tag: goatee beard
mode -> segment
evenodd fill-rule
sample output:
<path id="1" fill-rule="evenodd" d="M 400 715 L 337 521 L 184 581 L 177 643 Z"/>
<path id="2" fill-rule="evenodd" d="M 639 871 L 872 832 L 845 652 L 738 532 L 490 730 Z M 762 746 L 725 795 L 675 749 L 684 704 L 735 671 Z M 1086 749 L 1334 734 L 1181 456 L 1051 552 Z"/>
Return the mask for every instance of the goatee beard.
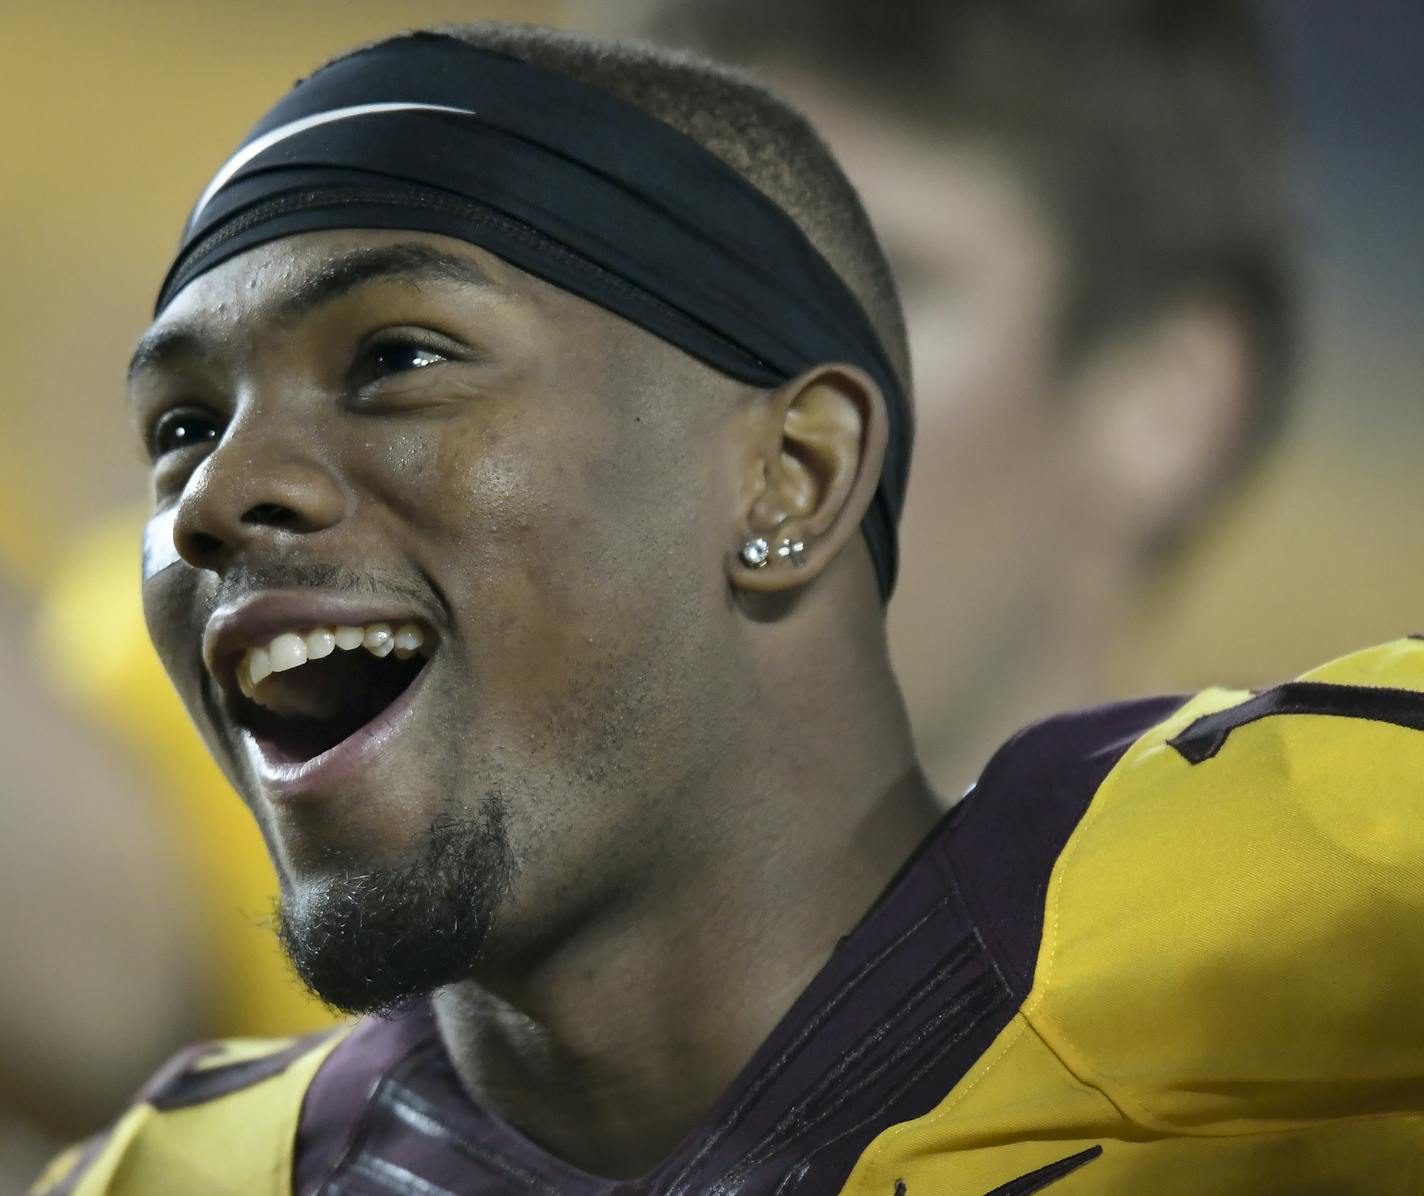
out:
<path id="1" fill-rule="evenodd" d="M 398 866 L 361 873 L 339 873 L 296 894 L 284 884 L 275 917 L 277 935 L 298 976 L 312 993 L 329 1006 L 344 1013 L 394 1013 L 439 988 L 470 978 L 479 962 L 500 905 L 513 880 L 515 869 L 506 827 L 506 807 L 498 796 L 486 797 L 476 817 L 442 817 L 432 824 L 414 858 Z"/>

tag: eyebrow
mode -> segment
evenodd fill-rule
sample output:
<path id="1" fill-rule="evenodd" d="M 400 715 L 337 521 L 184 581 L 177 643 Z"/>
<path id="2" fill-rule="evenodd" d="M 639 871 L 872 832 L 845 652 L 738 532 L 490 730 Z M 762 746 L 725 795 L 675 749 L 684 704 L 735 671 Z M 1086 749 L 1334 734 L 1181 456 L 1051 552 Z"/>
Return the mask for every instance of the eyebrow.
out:
<path id="1" fill-rule="evenodd" d="M 280 321 L 293 320 L 370 282 L 393 280 L 417 284 L 428 281 L 446 281 L 487 290 L 499 289 L 491 276 L 474 261 L 424 245 L 413 243 L 354 250 L 321 264 L 277 303 L 273 316 Z M 193 326 L 180 324 L 154 330 L 140 339 L 127 367 L 129 379 L 142 370 L 169 365 L 182 358 L 201 354 L 205 340 Z"/>
<path id="2" fill-rule="evenodd" d="M 169 365 L 184 357 L 196 356 L 201 352 L 202 340 L 195 332 L 183 326 L 162 328 L 144 335 L 137 344 L 128 365 L 127 376 L 130 381 L 140 372 L 147 369 Z"/>

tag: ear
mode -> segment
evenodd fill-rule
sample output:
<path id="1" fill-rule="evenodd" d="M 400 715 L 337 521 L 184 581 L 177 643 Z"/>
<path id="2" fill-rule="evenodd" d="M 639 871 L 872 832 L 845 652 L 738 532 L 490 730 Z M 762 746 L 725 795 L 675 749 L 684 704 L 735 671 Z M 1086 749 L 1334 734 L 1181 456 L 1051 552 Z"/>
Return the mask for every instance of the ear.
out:
<path id="1" fill-rule="evenodd" d="M 756 424 L 745 470 L 735 543 L 728 556 L 729 581 L 743 590 L 772 593 L 793 590 L 818 576 L 856 533 L 878 484 L 886 447 L 887 423 L 885 399 L 872 379 L 857 367 L 834 364 L 814 367 L 763 398 L 752 413 Z"/>
<path id="2" fill-rule="evenodd" d="M 1222 480 L 1243 435 L 1252 394 L 1252 355 L 1245 328 L 1229 305 L 1203 298 L 1182 299 L 1128 334 L 1104 346 L 1087 360 L 1073 387 L 1081 465 L 1087 472 L 1084 489 L 1091 497 L 1093 519 L 1133 549 L 1148 548 L 1203 503 Z"/>

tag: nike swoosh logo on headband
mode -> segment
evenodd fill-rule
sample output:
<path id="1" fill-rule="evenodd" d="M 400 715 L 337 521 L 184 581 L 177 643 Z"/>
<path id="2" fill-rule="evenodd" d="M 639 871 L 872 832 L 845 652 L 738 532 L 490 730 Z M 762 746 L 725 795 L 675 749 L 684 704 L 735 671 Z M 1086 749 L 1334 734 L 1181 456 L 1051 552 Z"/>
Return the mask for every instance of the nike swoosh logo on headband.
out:
<path id="1" fill-rule="evenodd" d="M 344 107 L 310 115 L 288 123 L 259 136 L 240 148 L 218 171 L 200 197 L 190 218 L 190 226 L 195 225 L 202 212 L 213 197 L 243 166 L 272 146 L 305 130 L 338 121 L 365 115 L 416 110 L 442 112 L 466 116 L 475 115 L 471 110 L 452 106 L 412 102 L 374 102 Z"/>
<path id="2" fill-rule="evenodd" d="M 1049 1164 L 992 1189 L 986 1196 L 1026 1196 L 1039 1192 L 1102 1154 L 1102 1146 L 1097 1145 Z"/>

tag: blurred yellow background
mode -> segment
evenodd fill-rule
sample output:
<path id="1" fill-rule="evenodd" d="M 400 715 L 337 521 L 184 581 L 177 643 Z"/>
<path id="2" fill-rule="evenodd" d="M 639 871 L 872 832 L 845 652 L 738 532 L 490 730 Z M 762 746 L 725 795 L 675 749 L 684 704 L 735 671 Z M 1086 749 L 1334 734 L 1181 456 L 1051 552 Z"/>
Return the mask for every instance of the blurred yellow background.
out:
<path id="1" fill-rule="evenodd" d="M 0 576 L 21 628 L 67 569 L 69 601 L 51 614 L 34 684 L 50 675 L 80 711 L 110 710 L 104 733 L 133 748 L 131 767 L 170 796 L 190 788 L 206 801 L 219 789 L 212 767 L 190 742 L 166 748 L 144 737 L 179 717 L 141 662 L 125 658 L 123 631 L 137 616 L 137 542 L 133 546 L 135 604 L 114 612 L 83 603 L 85 570 L 103 571 L 114 547 L 93 529 L 135 520 L 144 498 L 144 472 L 123 403 L 123 371 L 193 198 L 268 103 L 328 54 L 408 25 L 489 17 L 561 23 L 597 21 L 598 6 L 421 0 L 208 4 L 144 0 L 130 3 L 7 4 L 0 46 L 0 262 L 0 411 Z M 1113 667 L 1114 689 L 1124 694 L 1205 684 L 1270 682 L 1353 647 L 1423 628 L 1424 550 L 1417 528 L 1424 503 L 1424 283 L 1424 239 L 1416 220 L 1424 199 L 1417 140 L 1424 104 L 1401 30 L 1419 33 L 1420 17 L 1408 4 L 1304 2 L 1270 6 L 1294 128 L 1294 171 L 1305 221 L 1304 349 L 1295 413 L 1278 450 L 1232 508 L 1164 573 Z M 221 807 L 174 812 L 179 835 L 223 898 L 201 917 L 254 967 L 276 967 L 261 919 L 268 880 L 234 866 L 261 849 L 235 797 Z M 204 1019 L 208 1032 L 313 1024 L 326 1016 L 293 994 L 289 1000 L 254 1010 L 235 992 Z M 74 748 L 83 721 L 59 722 L 6 751 L 61 754 Z M 130 703 L 114 702 L 112 688 L 135 685 Z M 0 790 L 0 803 L 44 797 Z"/>

